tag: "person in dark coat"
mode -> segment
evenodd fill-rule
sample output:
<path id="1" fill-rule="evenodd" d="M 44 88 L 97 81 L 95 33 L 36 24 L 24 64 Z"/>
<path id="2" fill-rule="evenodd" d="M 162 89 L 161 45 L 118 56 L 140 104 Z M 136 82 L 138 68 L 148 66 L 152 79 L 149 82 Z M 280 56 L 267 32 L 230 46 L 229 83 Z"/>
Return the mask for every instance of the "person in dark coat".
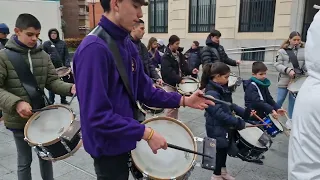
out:
<path id="1" fill-rule="evenodd" d="M 7 43 L 8 39 L 7 37 L 10 32 L 8 26 L 4 23 L 0 23 L 0 50 L 4 48 L 6 43 Z"/>
<path id="2" fill-rule="evenodd" d="M 278 119 L 279 113 L 282 114 L 285 112 L 274 100 L 270 93 L 269 89 L 268 89 L 271 84 L 270 80 L 266 78 L 267 69 L 266 65 L 262 62 L 254 62 L 252 65 L 252 72 L 253 76 L 248 80 L 244 80 L 243 82 L 243 86 L 245 94 L 244 101 L 245 99 L 245 106 L 251 110 L 255 110 L 257 114 L 260 118 L 264 118 L 270 114 L 276 119 Z M 257 118 L 252 117 L 249 122 L 255 124 L 261 123 L 260 122 Z"/>
<path id="3" fill-rule="evenodd" d="M 172 87 L 176 87 L 176 85 L 180 83 L 184 83 L 183 78 L 181 77 L 188 75 L 197 74 L 199 70 L 195 69 L 192 69 L 194 70 L 189 69 L 187 62 L 185 60 L 184 56 L 181 52 L 177 51 L 180 49 L 181 51 L 181 48 L 179 48 L 180 43 L 180 39 L 177 35 L 172 35 L 169 39 L 169 43 L 164 55 L 162 56 L 161 65 L 161 75 L 163 80 L 167 85 L 164 86 L 164 89 L 168 92 L 174 92 L 178 91 Z M 168 109 L 166 113 L 167 116 L 170 117 L 177 119 L 178 117 L 178 108 L 174 108 L 176 109 Z"/>
<path id="4" fill-rule="evenodd" d="M 43 50 L 49 54 L 52 62 L 54 64 L 55 68 L 58 68 L 63 66 L 67 67 L 71 67 L 70 62 L 70 58 L 67 46 L 65 42 L 66 41 L 61 40 L 59 35 L 59 31 L 57 29 L 53 28 L 48 31 L 49 40 L 44 42 L 43 45 Z M 53 104 L 55 101 L 55 95 L 53 92 L 49 91 L 49 99 Z M 61 104 L 68 104 L 68 101 L 67 101 L 65 96 L 60 96 L 61 98 Z"/>
<path id="5" fill-rule="evenodd" d="M 241 117 L 246 118 L 244 109 L 234 104 L 233 103 L 231 107 L 225 104 L 218 103 L 214 106 L 209 106 L 205 111 L 206 125 L 206 132 L 208 137 L 216 139 L 216 165 L 213 176 L 212 175 L 212 180 L 234 180 L 234 178 L 227 173 L 226 164 L 227 153 L 231 143 L 235 139 L 231 138 L 234 133 L 230 131 L 240 130 L 245 128 L 245 121 Z M 200 89 L 205 89 L 205 94 L 224 101 L 231 102 L 232 104 L 232 93 L 224 85 L 228 83 L 228 79 L 230 74 L 230 68 L 225 63 L 219 62 L 206 64 L 203 68 L 203 74 L 201 78 L 201 85 Z M 235 117 L 232 112 L 234 111 L 240 117 Z"/>
<path id="6" fill-rule="evenodd" d="M 135 24 L 134 28 L 133 29 L 130 33 L 131 37 L 131 41 L 135 44 L 139 52 L 139 54 L 144 66 L 144 71 L 148 76 L 159 84 L 161 85 L 163 82 L 156 69 L 156 67 L 153 63 L 152 59 L 149 56 L 148 50 L 147 48 L 141 41 L 145 32 L 145 28 L 144 21 L 140 19 L 139 18 L 139 22 Z"/>
<path id="7" fill-rule="evenodd" d="M 0 50 L 5 48 L 5 45 L 8 41 L 7 37 L 10 32 L 8 26 L 4 23 L 0 23 Z M 1 119 L 2 118 L 2 112 L 0 109 L 0 117 Z M 0 119 L 0 121 L 2 120 Z"/>
<path id="8" fill-rule="evenodd" d="M 240 64 L 242 62 L 239 60 L 234 60 L 228 57 L 228 56 L 225 52 L 224 48 L 221 44 L 220 46 L 220 39 L 221 35 L 220 31 L 216 30 L 212 30 L 208 36 L 206 40 L 206 46 L 202 49 L 201 53 L 201 57 L 202 65 L 204 65 L 208 63 L 221 62 L 223 62 L 227 64 L 232 66 L 236 66 Z"/>
<path id="9" fill-rule="evenodd" d="M 188 64 L 190 69 L 194 69 L 195 68 L 199 70 L 199 66 L 201 65 L 201 58 L 200 53 L 199 42 L 197 41 L 193 41 L 191 48 L 185 53 L 185 56 L 187 59 Z M 191 75 L 192 77 L 197 78 L 198 76 L 196 73 L 195 75 Z"/>

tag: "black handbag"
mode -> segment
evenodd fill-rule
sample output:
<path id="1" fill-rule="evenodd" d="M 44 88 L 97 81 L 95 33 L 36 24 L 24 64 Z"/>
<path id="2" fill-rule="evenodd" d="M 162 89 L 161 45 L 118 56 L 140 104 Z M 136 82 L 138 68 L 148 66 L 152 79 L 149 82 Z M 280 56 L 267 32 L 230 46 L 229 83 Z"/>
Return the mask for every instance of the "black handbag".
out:
<path id="1" fill-rule="evenodd" d="M 118 71 L 125 87 L 128 93 L 131 100 L 132 104 L 134 108 L 134 118 L 140 122 L 144 121 L 145 119 L 145 114 L 139 109 L 135 100 L 131 89 L 130 88 L 129 83 L 128 76 L 126 72 L 125 67 L 123 63 L 122 59 L 120 55 L 119 50 L 116 44 L 112 38 L 101 26 L 97 26 L 97 28 L 92 31 L 91 34 L 94 35 L 98 36 L 100 38 L 105 41 L 113 54 L 115 58 L 115 63 Z"/>
<path id="2" fill-rule="evenodd" d="M 21 83 L 26 91 L 31 101 L 31 105 L 33 109 L 40 109 L 44 107 L 52 104 L 43 91 L 38 85 L 36 80 L 29 67 L 25 61 L 20 53 L 14 51 L 9 49 L 5 49 L 5 51 L 19 78 Z"/>

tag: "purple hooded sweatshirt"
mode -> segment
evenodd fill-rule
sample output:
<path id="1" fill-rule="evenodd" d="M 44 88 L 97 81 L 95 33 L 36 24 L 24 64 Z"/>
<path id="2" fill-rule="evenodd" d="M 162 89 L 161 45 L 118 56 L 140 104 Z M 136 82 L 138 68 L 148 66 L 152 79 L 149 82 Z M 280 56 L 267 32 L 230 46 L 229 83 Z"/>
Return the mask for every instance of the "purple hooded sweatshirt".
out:
<path id="1" fill-rule="evenodd" d="M 136 142 L 141 140 L 146 126 L 141 124 L 133 118 L 133 107 L 128 94 L 125 88 L 115 65 L 113 55 L 105 42 L 101 39 L 93 35 L 88 35 L 82 42 L 75 53 L 73 69 L 75 76 L 77 91 L 77 96 L 79 101 L 81 128 L 84 147 L 87 152 L 94 157 L 117 155 L 128 152 L 136 148 Z M 149 106 L 165 108 L 175 108 L 179 107 L 181 96 L 177 93 L 167 93 L 159 89 L 153 88 L 151 80 L 144 73 L 142 62 L 139 58 L 139 54 L 135 46 L 129 38 L 129 32 L 118 26 L 113 23 L 104 16 L 102 16 L 99 25 L 113 37 L 118 47 L 128 75 L 129 83 L 134 95 L 135 99 Z"/>

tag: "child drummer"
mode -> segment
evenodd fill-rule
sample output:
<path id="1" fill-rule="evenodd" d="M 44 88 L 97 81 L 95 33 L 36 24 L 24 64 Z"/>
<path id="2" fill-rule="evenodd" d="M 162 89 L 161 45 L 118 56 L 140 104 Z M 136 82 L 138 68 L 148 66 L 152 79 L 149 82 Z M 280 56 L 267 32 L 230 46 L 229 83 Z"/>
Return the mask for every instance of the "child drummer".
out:
<path id="1" fill-rule="evenodd" d="M 232 148 L 230 146 L 233 140 L 232 135 L 232 131 L 244 129 L 245 127 L 245 121 L 239 117 L 235 117 L 232 113 L 233 109 L 240 117 L 251 115 L 250 114 L 246 115 L 244 109 L 234 104 L 230 106 L 223 104 L 217 104 L 214 106 L 209 106 L 206 110 L 205 114 L 206 122 L 206 132 L 208 137 L 213 138 L 217 140 L 216 157 L 216 165 L 213 176 L 212 175 L 212 180 L 234 180 L 234 177 L 230 176 L 227 172 L 226 166 L 227 152 L 230 152 Z M 232 94 L 226 85 L 230 74 L 230 70 L 229 66 L 224 63 L 220 62 L 206 64 L 203 68 L 203 73 L 201 79 L 201 85 L 200 89 L 205 89 L 205 94 L 212 96 L 216 99 L 227 101 L 232 103 Z"/>
<path id="2" fill-rule="evenodd" d="M 264 63 L 262 62 L 254 62 L 252 65 L 252 77 L 248 80 L 244 80 L 243 85 L 245 93 L 245 105 L 248 110 L 255 110 L 257 115 L 262 119 L 266 117 L 267 117 L 270 113 L 273 118 L 278 119 L 279 114 L 283 115 L 286 111 L 279 106 L 274 100 L 270 93 L 269 89 L 268 89 L 271 84 L 270 80 L 266 78 L 267 71 L 268 69 Z M 261 122 L 253 116 L 253 118 L 252 116 L 248 122 L 249 122 L 253 124 L 260 124 Z M 257 163 L 263 163 L 261 162 L 263 161 L 259 162 Z"/>

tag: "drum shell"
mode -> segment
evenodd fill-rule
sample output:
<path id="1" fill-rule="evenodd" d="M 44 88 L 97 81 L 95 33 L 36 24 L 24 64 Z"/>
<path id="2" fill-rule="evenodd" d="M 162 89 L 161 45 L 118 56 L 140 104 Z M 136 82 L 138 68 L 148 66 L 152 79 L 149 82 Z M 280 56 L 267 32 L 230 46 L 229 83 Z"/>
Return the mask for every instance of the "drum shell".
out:
<path id="1" fill-rule="evenodd" d="M 237 156 L 241 159 L 243 160 L 247 160 L 252 158 L 253 157 L 257 158 L 263 154 L 267 151 L 268 151 L 268 147 L 258 147 L 250 143 L 244 138 L 240 135 L 239 131 L 237 131 L 237 139 L 238 139 L 236 144 L 239 151 Z M 252 127 L 252 128 L 256 128 L 260 130 L 258 131 L 262 133 L 260 135 L 264 134 L 263 133 L 263 131 L 256 127 Z M 255 137 L 257 141 L 258 142 L 259 137 Z M 248 122 L 247 125 L 250 125 Z M 252 135 L 256 136 L 253 134 L 252 134 Z M 269 143 L 271 143 L 270 141 Z"/>
<path id="2" fill-rule="evenodd" d="M 68 128 L 63 130 L 61 135 L 57 134 L 57 137 L 49 140 L 42 143 L 38 143 L 37 141 L 31 140 L 29 139 L 30 137 L 28 133 L 30 127 L 33 128 L 32 123 L 36 123 L 37 119 L 41 117 L 41 111 L 34 114 L 30 118 L 25 126 L 24 131 L 25 140 L 30 146 L 34 148 L 34 149 L 42 159 L 55 161 L 64 159 L 70 156 L 76 152 L 82 145 L 82 139 L 80 135 L 80 130 L 71 124 L 80 124 L 80 122 L 75 120 L 75 115 L 71 109 L 63 105 L 52 105 L 45 107 L 49 109 L 54 108 L 61 108 L 68 112 L 68 116 L 61 119 L 67 119 L 67 124 L 70 124 Z M 50 156 L 46 157 L 41 157 L 41 154 L 46 152 L 50 153 Z M 74 132 L 72 136 L 64 134 L 68 132 L 69 133 Z"/>
<path id="3" fill-rule="evenodd" d="M 80 148 L 82 144 L 82 140 L 81 139 L 80 134 L 77 134 L 71 141 L 63 140 L 70 149 L 71 151 L 70 155 L 69 153 L 61 141 L 59 141 L 50 145 L 46 146 L 42 146 L 46 149 L 46 151 L 50 152 L 50 153 L 52 157 L 55 161 L 65 159 L 71 156 L 74 152 Z M 36 148 L 36 151 L 42 151 L 42 149 L 40 146 L 36 146 L 33 148 Z M 43 158 L 43 159 L 47 160 L 51 160 L 48 158 Z"/>

